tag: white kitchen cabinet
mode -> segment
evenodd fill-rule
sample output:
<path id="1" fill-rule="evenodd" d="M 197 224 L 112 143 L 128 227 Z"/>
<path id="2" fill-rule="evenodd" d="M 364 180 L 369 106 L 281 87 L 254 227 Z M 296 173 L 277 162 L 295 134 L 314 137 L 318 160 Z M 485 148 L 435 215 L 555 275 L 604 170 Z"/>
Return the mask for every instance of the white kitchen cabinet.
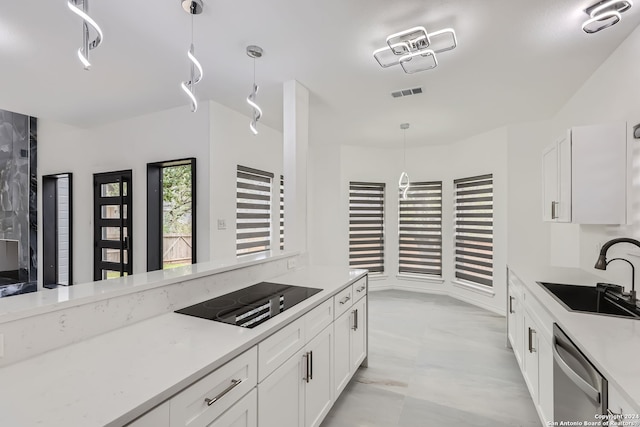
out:
<path id="1" fill-rule="evenodd" d="M 517 361 L 522 370 L 523 364 L 522 358 L 524 342 L 523 338 L 524 334 L 524 323 L 523 300 L 522 288 L 515 283 L 510 276 L 509 281 L 509 295 L 507 311 L 508 317 L 508 339 Z"/>
<path id="2" fill-rule="evenodd" d="M 367 309 L 366 286 L 363 290 L 361 285 L 356 283 L 350 295 L 357 294 L 359 299 L 347 308 L 341 308 L 342 314 L 334 321 L 334 384 L 336 396 L 342 392 L 358 368 L 367 357 Z M 335 298 L 336 304 L 340 304 L 344 299 L 344 295 L 338 294 Z M 338 308 L 335 313 L 339 313 Z"/>
<path id="3" fill-rule="evenodd" d="M 351 330 L 351 354 L 350 358 L 351 362 L 351 372 L 355 373 L 355 372 L 364 360 L 367 354 L 367 298 L 362 298 L 355 302 L 352 309 L 353 317 L 353 324 Z"/>
<path id="4" fill-rule="evenodd" d="M 300 351 L 289 359 L 258 386 L 258 411 L 259 423 L 261 427 L 318 427 L 333 404 L 332 371 L 333 326 L 328 326 Z"/>
<path id="5" fill-rule="evenodd" d="M 570 222 L 572 213 L 571 196 L 571 170 L 572 166 L 571 151 L 571 130 L 564 137 L 556 141 L 543 151 L 543 220 L 554 222 Z"/>
<path id="6" fill-rule="evenodd" d="M 286 361 L 267 378 L 258 385 L 258 418 L 260 427 L 300 427 L 304 425 L 304 379 L 306 371 L 306 360 L 305 351 L 301 350 Z"/>
<path id="7" fill-rule="evenodd" d="M 257 385 L 257 351 L 255 347 L 247 351 L 193 384 L 170 399 L 170 413 L 171 427 L 191 427 L 208 426 L 243 396 Z"/>
<path id="8" fill-rule="evenodd" d="M 553 326 L 553 320 L 538 301 L 531 295 L 513 272 L 509 269 L 508 274 L 508 340 L 513 350 L 535 406 L 543 425 L 550 425 L 553 420 L 553 363 L 551 330 Z"/>
<path id="9" fill-rule="evenodd" d="M 537 403 L 538 399 L 538 328 L 537 324 L 529 312 L 525 309 L 524 318 L 524 329 L 525 347 L 523 355 L 524 372 L 525 381 L 529 388 L 532 397 L 535 403 Z"/>
<path id="10" fill-rule="evenodd" d="M 203 427 L 257 427 L 257 391 L 254 389 L 234 405 L 226 412 L 212 423 L 207 425 L 203 425 Z"/>
<path id="11" fill-rule="evenodd" d="M 626 123 L 609 124 L 572 127 L 565 136 L 552 144 L 543 151 L 543 220 L 554 222 L 569 222 L 581 224 L 624 224 L 627 220 L 627 158 Z"/>
<path id="12" fill-rule="evenodd" d="M 333 326 L 328 326 L 306 346 L 307 358 L 309 367 L 304 386 L 305 404 L 305 427 L 315 427 L 319 426 L 333 404 L 334 397 L 332 380 L 333 376 Z"/>

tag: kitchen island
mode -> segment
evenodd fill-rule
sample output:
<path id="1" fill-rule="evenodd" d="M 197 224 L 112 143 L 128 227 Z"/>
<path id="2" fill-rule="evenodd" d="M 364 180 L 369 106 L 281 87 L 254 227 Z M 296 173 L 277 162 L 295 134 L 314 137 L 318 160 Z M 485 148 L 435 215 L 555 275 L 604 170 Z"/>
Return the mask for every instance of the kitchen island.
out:
<path id="1" fill-rule="evenodd" d="M 26 427 L 44 425 L 48 427 L 89 426 L 122 426 L 133 421 L 199 380 L 251 349 L 323 304 L 333 306 L 333 297 L 357 282 L 366 284 L 366 271 L 327 267 L 311 267 L 268 278 L 271 282 L 323 289 L 316 294 L 257 327 L 249 329 L 171 312 L 165 313 L 0 368 L 0 425 Z M 201 296 L 202 301 L 246 286 L 230 284 L 217 294 L 213 292 Z"/>

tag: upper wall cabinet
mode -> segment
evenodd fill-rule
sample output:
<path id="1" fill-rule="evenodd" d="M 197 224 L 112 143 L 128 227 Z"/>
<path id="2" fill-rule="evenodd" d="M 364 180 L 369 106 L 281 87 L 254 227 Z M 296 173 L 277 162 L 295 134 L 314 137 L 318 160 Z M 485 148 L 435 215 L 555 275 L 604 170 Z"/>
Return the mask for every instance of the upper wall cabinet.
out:
<path id="1" fill-rule="evenodd" d="M 580 224 L 626 224 L 627 163 L 626 123 L 613 124 L 584 126 L 571 128 L 565 137 L 557 141 L 543 151 L 543 221 L 570 222 Z"/>

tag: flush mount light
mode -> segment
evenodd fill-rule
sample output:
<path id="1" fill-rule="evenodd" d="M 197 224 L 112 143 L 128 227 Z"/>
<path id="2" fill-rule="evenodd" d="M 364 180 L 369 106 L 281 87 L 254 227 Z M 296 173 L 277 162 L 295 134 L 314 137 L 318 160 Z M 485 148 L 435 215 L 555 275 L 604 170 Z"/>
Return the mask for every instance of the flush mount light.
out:
<path id="1" fill-rule="evenodd" d="M 91 66 L 89 59 L 89 52 L 94 49 L 100 46 L 103 40 L 103 32 L 99 26 L 88 14 L 89 5 L 88 4 L 88 0 L 69 0 L 67 4 L 70 10 L 77 15 L 83 20 L 83 42 L 82 47 L 78 49 L 77 54 L 79 59 L 83 65 L 85 70 L 89 70 Z M 91 29 L 95 34 L 95 38 L 90 41 Z"/>
<path id="2" fill-rule="evenodd" d="M 417 26 L 388 36 L 386 40 L 387 46 L 378 49 L 373 52 L 373 56 L 382 68 L 386 68 L 397 65 L 401 65 L 406 74 L 411 74 L 432 69 L 438 66 L 438 60 L 436 54 L 451 50 L 457 47 L 457 39 L 455 30 L 448 28 L 430 33 L 423 27 Z"/>
<path id="3" fill-rule="evenodd" d="M 585 33 L 592 34 L 617 24 L 621 19 L 621 14 L 629 10 L 633 4 L 631 0 L 602 0 L 586 9 L 585 12 L 590 17 L 582 25 L 582 29 Z"/>
<path id="4" fill-rule="evenodd" d="M 191 15 L 191 42 L 189 50 L 187 52 L 187 56 L 190 66 L 190 79 L 180 84 L 181 88 L 189 98 L 191 102 L 191 111 L 196 112 L 198 108 L 198 103 L 195 94 L 195 90 L 194 86 L 202 80 L 203 76 L 203 69 L 197 58 L 195 56 L 193 29 L 193 16 L 203 12 L 203 5 L 202 0 L 181 0 L 181 3 L 184 10 Z"/>
<path id="5" fill-rule="evenodd" d="M 259 88 L 256 84 L 255 71 L 255 60 L 263 56 L 263 49 L 258 46 L 251 45 L 246 48 L 246 52 L 249 57 L 253 58 L 253 82 L 252 91 L 246 99 L 247 103 L 251 106 L 253 110 L 252 115 L 252 120 L 250 123 L 250 129 L 254 135 L 258 135 L 257 123 L 260 119 L 262 115 L 262 111 L 258 104 L 257 104 L 255 100 Z"/>

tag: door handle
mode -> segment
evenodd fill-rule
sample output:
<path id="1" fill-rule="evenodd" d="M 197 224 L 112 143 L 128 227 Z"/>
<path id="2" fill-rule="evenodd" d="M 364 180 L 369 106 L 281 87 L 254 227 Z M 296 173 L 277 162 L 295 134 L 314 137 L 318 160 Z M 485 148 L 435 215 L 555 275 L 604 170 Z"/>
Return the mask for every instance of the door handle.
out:
<path id="1" fill-rule="evenodd" d="M 555 219 L 557 218 L 556 207 L 556 203 L 557 202 L 553 201 L 551 203 L 551 219 Z"/>
<path id="2" fill-rule="evenodd" d="M 310 367 L 309 370 L 309 379 L 312 380 L 313 378 L 313 351 L 310 351 L 309 354 L 308 358 Z"/>
<path id="3" fill-rule="evenodd" d="M 553 357 L 558 366 L 569 379 L 577 386 L 592 400 L 597 403 L 601 403 L 601 396 L 600 391 L 587 382 L 574 371 L 571 368 L 562 357 L 558 351 L 559 342 L 556 337 L 554 337 L 552 349 L 553 353 Z"/>
<path id="4" fill-rule="evenodd" d="M 123 248 L 124 250 L 128 250 L 129 248 L 129 237 L 127 236 L 125 236 L 123 240 Z"/>
<path id="5" fill-rule="evenodd" d="M 353 317 L 353 324 L 352 328 L 355 332 L 358 328 L 358 309 L 356 309 L 352 311 Z"/>
<path id="6" fill-rule="evenodd" d="M 510 314 L 514 314 L 515 312 L 513 309 L 513 302 L 514 298 L 513 296 L 509 296 L 509 312 Z"/>

